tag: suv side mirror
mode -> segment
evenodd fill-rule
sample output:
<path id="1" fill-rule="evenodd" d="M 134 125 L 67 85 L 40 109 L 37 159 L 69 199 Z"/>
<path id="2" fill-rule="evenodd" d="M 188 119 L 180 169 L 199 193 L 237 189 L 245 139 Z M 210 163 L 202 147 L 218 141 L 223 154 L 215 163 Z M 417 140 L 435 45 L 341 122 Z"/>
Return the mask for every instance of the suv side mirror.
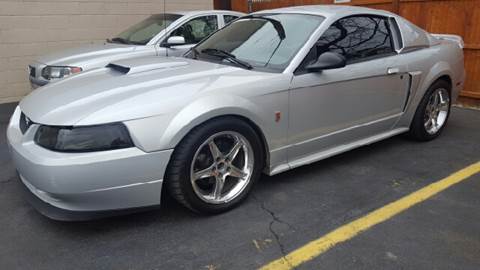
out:
<path id="1" fill-rule="evenodd" d="M 344 56 L 337 53 L 331 52 L 326 52 L 322 54 L 318 57 L 318 59 L 314 63 L 310 64 L 306 67 L 307 70 L 313 72 L 318 72 L 324 70 L 342 68 L 346 66 L 346 59 Z"/>
<path id="2" fill-rule="evenodd" d="M 182 36 L 172 36 L 168 38 L 166 43 L 164 43 L 165 48 L 166 47 L 169 47 L 181 45 L 185 45 L 186 43 L 185 38 Z"/>

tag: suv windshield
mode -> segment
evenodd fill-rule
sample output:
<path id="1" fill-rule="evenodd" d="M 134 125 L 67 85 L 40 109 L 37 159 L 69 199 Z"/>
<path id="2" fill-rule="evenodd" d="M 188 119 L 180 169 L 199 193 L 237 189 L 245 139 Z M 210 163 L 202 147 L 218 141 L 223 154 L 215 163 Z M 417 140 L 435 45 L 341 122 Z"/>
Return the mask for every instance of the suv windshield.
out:
<path id="1" fill-rule="evenodd" d="M 161 31 L 168 27 L 172 23 L 182 17 L 181 15 L 173 14 L 160 14 L 156 15 L 153 15 L 129 28 L 118 35 L 114 38 L 108 40 L 108 42 L 115 43 L 145 45 L 155 36 Z"/>
<path id="2" fill-rule="evenodd" d="M 230 61 L 234 58 L 248 64 L 255 69 L 262 69 L 268 71 L 281 72 L 285 69 L 296 54 L 309 38 L 313 32 L 321 23 L 324 19 L 323 17 L 314 15 L 292 14 L 259 14 L 239 19 L 220 30 L 199 44 L 186 56 L 209 61 L 217 61 L 227 64 L 235 64 Z M 220 52 L 226 57 L 219 57 L 218 52 Z M 215 55 L 210 52 L 217 52 Z M 229 57 L 226 56 L 228 52 Z"/>

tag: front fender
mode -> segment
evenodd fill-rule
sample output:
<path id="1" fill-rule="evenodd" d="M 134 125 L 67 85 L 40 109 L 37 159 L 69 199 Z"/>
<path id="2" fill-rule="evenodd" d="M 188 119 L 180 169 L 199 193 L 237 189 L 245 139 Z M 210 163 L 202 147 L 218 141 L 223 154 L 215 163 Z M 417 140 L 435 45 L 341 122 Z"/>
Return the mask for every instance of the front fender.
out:
<path id="1" fill-rule="evenodd" d="M 161 147 L 165 148 L 174 148 L 188 132 L 197 126 L 213 118 L 228 115 L 235 115 L 245 117 L 259 127 L 265 126 L 264 120 L 258 116 L 267 114 L 263 110 L 247 99 L 243 97 L 230 95 L 211 96 L 200 99 L 190 104 L 180 111 L 172 120 L 163 134 L 160 141 Z M 268 139 L 269 135 L 265 134 L 265 135 Z"/>
<path id="2" fill-rule="evenodd" d="M 211 95 L 198 99 L 187 105 L 178 111 L 172 113 L 141 119 L 134 120 L 125 122 L 132 135 L 132 138 L 137 146 L 146 152 L 150 152 L 168 149 L 172 149 L 195 127 L 215 117 L 227 115 L 237 115 L 248 119 L 259 127 L 265 126 L 265 121 L 258 116 L 267 114 L 263 110 L 245 97 L 223 94 L 225 95 L 216 95 Z M 268 138 L 268 130 L 262 130 L 262 132 L 267 132 L 264 137 Z"/>

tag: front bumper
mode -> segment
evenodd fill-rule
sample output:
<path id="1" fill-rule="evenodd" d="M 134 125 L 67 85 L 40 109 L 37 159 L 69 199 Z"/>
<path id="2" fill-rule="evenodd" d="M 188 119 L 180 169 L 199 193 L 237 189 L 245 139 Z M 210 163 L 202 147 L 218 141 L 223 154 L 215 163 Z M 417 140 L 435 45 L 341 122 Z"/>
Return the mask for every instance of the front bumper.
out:
<path id="1" fill-rule="evenodd" d="M 149 206 L 145 207 L 139 207 L 123 209 L 110 210 L 94 211 L 71 211 L 56 207 L 44 201 L 38 197 L 33 193 L 31 191 L 23 181 L 21 181 L 21 189 L 23 193 L 24 197 L 37 211 L 46 216 L 54 220 L 63 221 L 83 221 L 102 218 L 128 214 L 151 210 L 158 209 L 160 205 Z"/>
<path id="2" fill-rule="evenodd" d="M 42 211 L 45 205 L 33 203 L 40 212 L 55 219 L 67 219 L 71 220 L 75 213 L 81 214 L 83 220 L 86 213 L 119 211 L 134 208 L 139 208 L 159 205 L 162 185 L 165 170 L 173 150 L 169 150 L 147 153 L 137 148 L 130 148 L 117 150 L 85 153 L 58 153 L 43 148 L 33 143 L 33 137 L 39 125 L 32 125 L 23 135 L 18 127 L 20 112 L 18 106 L 7 129 L 7 137 L 13 161 L 18 171 L 21 180 L 30 193 L 47 205 L 57 209 L 60 214 L 49 215 L 52 211 Z M 68 213 L 66 218 L 61 218 L 63 212 Z"/>

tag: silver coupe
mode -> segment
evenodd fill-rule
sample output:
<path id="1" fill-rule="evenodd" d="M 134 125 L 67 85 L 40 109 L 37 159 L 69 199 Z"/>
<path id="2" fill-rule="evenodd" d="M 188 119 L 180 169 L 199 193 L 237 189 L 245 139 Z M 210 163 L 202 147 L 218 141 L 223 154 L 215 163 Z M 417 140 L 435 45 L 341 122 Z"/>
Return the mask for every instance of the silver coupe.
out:
<path id="1" fill-rule="evenodd" d="M 463 41 L 459 36 L 427 33 L 399 16 L 385 11 L 343 6 L 303 6 L 257 12 L 238 19 L 194 47 L 181 58 L 142 57 L 110 62 L 107 66 L 78 74 L 41 88 L 23 99 L 12 116 L 7 133 L 13 159 L 31 202 L 44 214 L 56 219 L 82 219 L 132 211 L 159 205 L 162 188 L 166 187 L 172 196 L 182 204 L 196 212 L 214 214 L 229 210 L 244 200 L 262 173 L 273 175 L 403 133 L 421 141 L 431 140 L 440 135 L 446 124 L 451 108 L 465 82 Z"/>

